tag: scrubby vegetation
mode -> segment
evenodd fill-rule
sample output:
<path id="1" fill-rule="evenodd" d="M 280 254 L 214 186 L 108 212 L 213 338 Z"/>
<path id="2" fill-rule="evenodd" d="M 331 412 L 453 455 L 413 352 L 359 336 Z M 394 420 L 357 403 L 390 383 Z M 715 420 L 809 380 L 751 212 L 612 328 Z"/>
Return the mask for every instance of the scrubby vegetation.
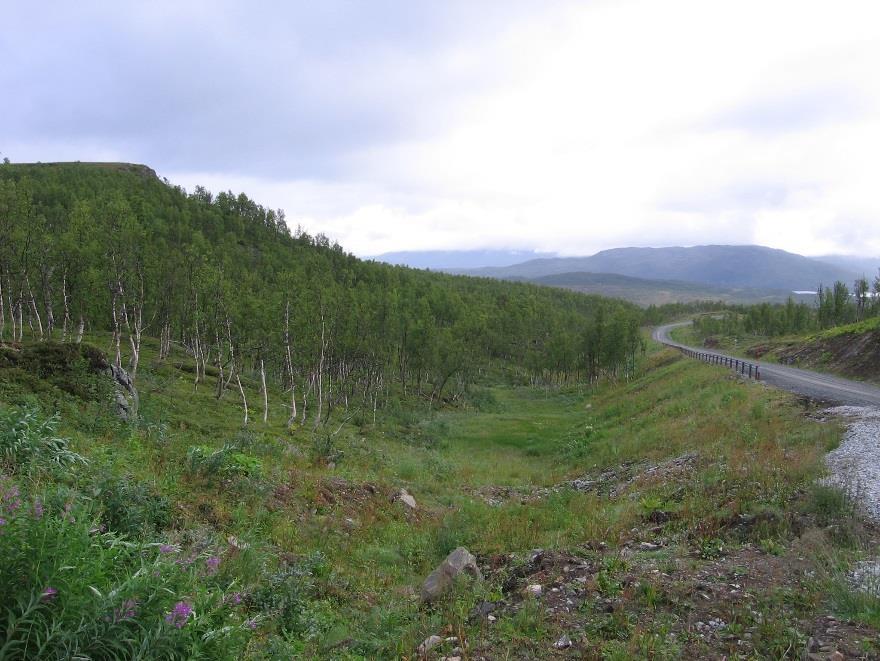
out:
<path id="1" fill-rule="evenodd" d="M 610 658 L 704 656 L 735 652 L 771 656 L 807 642 L 816 613 L 835 612 L 871 624 L 876 602 L 852 593 L 843 569 L 875 539 L 835 490 L 811 486 L 822 469 L 821 457 L 840 437 L 837 425 L 810 420 L 786 395 L 720 375 L 710 367 L 653 348 L 633 379 L 586 389 L 501 385 L 487 377 L 472 405 L 432 409 L 425 403 L 347 422 L 338 433 L 287 428 L 285 409 L 273 406 L 268 420 L 243 427 L 235 404 L 217 399 L 210 383 L 194 387 L 181 351 L 159 362 L 157 341 L 146 341 L 141 381 L 142 405 L 138 422 L 120 424 L 110 406 L 103 410 L 54 383 L 34 392 L 10 367 L 1 370 L 4 428 L 29 430 L 27 445 L 61 447 L 84 459 L 64 466 L 23 453 L 4 462 L 1 556 L 7 658 L 66 658 L 75 654 L 100 658 L 413 658 L 421 641 L 438 632 L 460 640 L 437 648 L 438 656 L 459 645 L 470 658 L 542 657 L 565 652 L 552 647 L 565 634 L 575 649 Z M 476 554 L 485 574 L 483 582 L 465 581 L 433 606 L 420 606 L 417 586 L 447 553 L 462 544 Z M 415 511 L 393 499 L 402 486 L 418 498 Z M 714 635 L 701 635 L 695 622 L 724 621 Z M 542 584 L 543 594 L 525 598 L 525 585 Z M 246 395 L 255 397 L 261 385 L 248 381 Z M 739 595 L 725 596 L 731 582 L 742 586 Z M 65 412 L 59 421 L 50 412 L 59 401 Z M 874 640 L 871 630 L 859 628 L 859 639 Z"/>

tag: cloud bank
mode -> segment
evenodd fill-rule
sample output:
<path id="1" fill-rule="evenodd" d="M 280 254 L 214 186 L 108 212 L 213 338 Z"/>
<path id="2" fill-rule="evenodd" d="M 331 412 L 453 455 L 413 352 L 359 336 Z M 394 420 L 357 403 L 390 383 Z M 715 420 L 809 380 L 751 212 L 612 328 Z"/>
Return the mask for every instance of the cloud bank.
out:
<path id="1" fill-rule="evenodd" d="M 14 160 L 121 160 L 147 163 L 178 184 L 245 191 L 261 203 L 286 209 L 289 222 L 326 234 L 362 256 L 392 250 L 502 247 L 581 254 L 612 246 L 755 242 L 808 254 L 837 253 L 880 254 L 880 200 L 875 185 L 880 157 L 880 79 L 873 70 L 880 59 L 880 14 L 871 2 L 720 2 L 698 0 L 593 2 L 325 2 L 319 3 L 161 2 L 8 3 L 0 22 L 0 90 L 0 151 Z"/>

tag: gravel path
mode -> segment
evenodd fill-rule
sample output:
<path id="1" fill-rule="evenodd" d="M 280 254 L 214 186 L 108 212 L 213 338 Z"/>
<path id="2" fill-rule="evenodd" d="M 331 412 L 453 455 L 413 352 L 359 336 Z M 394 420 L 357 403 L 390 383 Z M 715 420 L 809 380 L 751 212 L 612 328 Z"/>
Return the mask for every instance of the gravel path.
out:
<path id="1" fill-rule="evenodd" d="M 866 514 L 880 522 L 880 409 L 872 407 L 840 406 L 826 410 L 827 414 L 841 416 L 847 419 L 847 430 L 840 445 L 825 457 L 830 473 L 825 483 L 839 486 L 852 496 L 863 508 Z"/>

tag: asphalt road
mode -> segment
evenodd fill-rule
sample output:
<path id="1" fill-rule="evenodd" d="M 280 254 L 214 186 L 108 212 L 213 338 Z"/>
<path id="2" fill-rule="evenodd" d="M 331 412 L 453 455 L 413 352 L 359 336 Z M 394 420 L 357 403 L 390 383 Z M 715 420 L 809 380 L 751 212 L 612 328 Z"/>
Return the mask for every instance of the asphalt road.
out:
<path id="1" fill-rule="evenodd" d="M 866 406 L 880 406 L 880 388 L 867 384 L 821 373 L 769 363 L 761 362 L 751 359 L 752 363 L 760 365 L 761 380 L 780 388 L 816 399 L 845 405 Z M 713 355 L 724 356 L 728 354 L 699 347 L 690 347 L 674 341 L 669 337 L 669 331 L 674 328 L 688 325 L 692 322 L 681 322 L 657 327 L 653 332 L 653 338 L 657 341 L 675 348 L 685 348 Z"/>

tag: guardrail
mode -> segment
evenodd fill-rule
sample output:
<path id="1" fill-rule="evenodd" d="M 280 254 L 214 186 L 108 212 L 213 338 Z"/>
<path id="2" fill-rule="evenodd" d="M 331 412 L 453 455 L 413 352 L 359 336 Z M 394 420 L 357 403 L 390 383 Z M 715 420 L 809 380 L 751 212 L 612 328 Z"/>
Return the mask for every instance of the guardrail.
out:
<path id="1" fill-rule="evenodd" d="M 756 380 L 760 380 L 760 370 L 759 365 L 731 357 L 711 353 L 696 351 L 682 347 L 678 347 L 681 352 L 690 357 L 712 364 L 724 366 L 728 367 L 737 371 L 742 375 Z"/>

